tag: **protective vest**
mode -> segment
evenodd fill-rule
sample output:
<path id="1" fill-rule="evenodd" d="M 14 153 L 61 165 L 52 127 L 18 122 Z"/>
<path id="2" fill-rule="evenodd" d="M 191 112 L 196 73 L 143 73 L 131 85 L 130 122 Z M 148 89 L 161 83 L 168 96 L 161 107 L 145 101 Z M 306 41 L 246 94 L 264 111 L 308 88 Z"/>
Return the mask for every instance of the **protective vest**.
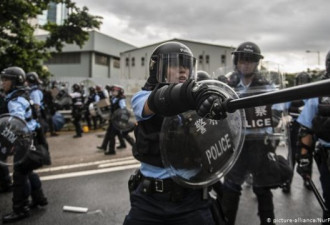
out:
<path id="1" fill-rule="evenodd" d="M 117 109 L 121 108 L 120 107 L 119 103 L 121 99 L 125 99 L 125 97 L 121 96 L 122 97 L 117 97 L 118 100 L 114 103 L 113 103 L 111 98 L 111 113 L 114 113 Z"/>
<path id="2" fill-rule="evenodd" d="M 9 113 L 8 108 L 8 103 L 12 100 L 17 99 L 15 98 L 21 97 L 25 98 L 29 103 L 29 107 L 26 109 L 26 113 L 27 112 L 31 110 L 32 110 L 31 117 L 26 118 L 24 119 L 28 122 L 33 119 L 37 119 L 38 118 L 37 113 L 33 105 L 32 106 L 32 101 L 31 101 L 29 96 L 25 89 L 20 89 L 16 91 L 11 97 L 6 99 L 5 106 L 3 110 L 3 113 Z"/>
<path id="3" fill-rule="evenodd" d="M 318 112 L 317 114 L 312 121 L 312 127 L 313 131 L 317 137 L 322 139 L 325 141 L 330 142 L 330 97 L 320 97 L 319 100 L 318 108 Z"/>
<path id="4" fill-rule="evenodd" d="M 164 168 L 161 158 L 160 151 L 160 145 L 159 141 L 161 128 L 164 118 L 161 116 L 156 114 L 150 119 L 138 122 L 138 127 L 137 125 L 134 131 L 136 143 L 133 147 L 133 156 L 138 160 L 142 162 L 155 166 Z"/>
<path id="5" fill-rule="evenodd" d="M 0 115 L 7 112 L 7 107 L 5 99 L 4 101 L 4 96 L 0 95 Z"/>
<path id="6" fill-rule="evenodd" d="M 73 107 L 81 107 L 83 104 L 83 96 L 81 95 L 78 97 L 72 98 L 72 103 Z"/>

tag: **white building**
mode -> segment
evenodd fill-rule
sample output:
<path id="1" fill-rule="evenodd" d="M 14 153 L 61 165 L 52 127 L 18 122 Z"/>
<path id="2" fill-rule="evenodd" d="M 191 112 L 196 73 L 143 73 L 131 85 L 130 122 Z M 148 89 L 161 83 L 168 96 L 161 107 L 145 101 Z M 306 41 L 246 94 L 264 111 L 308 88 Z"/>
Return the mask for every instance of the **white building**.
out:
<path id="1" fill-rule="evenodd" d="M 187 40 L 177 39 L 171 39 L 170 41 L 177 41 L 182 43 L 189 47 L 192 51 L 197 61 L 197 70 L 203 70 L 209 73 L 213 78 L 217 78 L 218 74 L 214 74 L 215 71 L 219 71 L 219 68 L 232 68 L 232 59 L 231 52 L 236 48 L 220 45 L 210 44 Z M 142 85 L 143 85 L 148 77 L 149 69 L 149 60 L 152 53 L 157 46 L 165 42 L 157 43 L 139 48 L 132 49 L 121 53 L 120 55 L 121 79 L 134 80 Z M 226 73 L 231 71 L 223 71 Z"/>
<path id="2" fill-rule="evenodd" d="M 120 60 L 120 53 L 137 47 L 96 31 L 90 31 L 88 41 L 86 41 L 82 48 L 74 44 L 65 44 L 61 53 L 54 54 L 52 58 L 43 63 L 54 76 L 51 80 L 55 80 L 67 82 L 71 85 L 74 83 L 79 83 L 87 80 L 95 84 L 99 84 L 104 87 L 107 84 L 122 84 L 126 81 L 121 81 Z M 37 38 L 41 39 L 45 39 L 47 35 L 38 35 Z"/>

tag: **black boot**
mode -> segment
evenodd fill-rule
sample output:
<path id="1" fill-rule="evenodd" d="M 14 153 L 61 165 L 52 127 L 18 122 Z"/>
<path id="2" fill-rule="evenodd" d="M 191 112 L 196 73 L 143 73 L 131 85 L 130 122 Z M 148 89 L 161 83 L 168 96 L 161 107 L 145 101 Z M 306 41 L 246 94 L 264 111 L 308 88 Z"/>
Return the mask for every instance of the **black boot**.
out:
<path id="1" fill-rule="evenodd" d="M 4 215 L 2 219 L 3 223 L 9 223 L 21 220 L 25 218 L 29 217 L 30 213 L 30 209 L 26 204 L 25 206 L 18 208 L 14 208 L 13 212 L 12 212 L 8 214 Z"/>
<path id="2" fill-rule="evenodd" d="M 31 192 L 32 201 L 30 205 L 31 208 L 35 208 L 39 206 L 46 206 L 48 203 L 48 201 L 43 192 L 42 189 L 38 189 L 40 190 L 35 190 Z"/>
<path id="3" fill-rule="evenodd" d="M 274 213 L 273 196 L 271 190 L 268 188 L 260 188 L 254 187 L 253 190 L 257 197 L 258 203 L 258 214 L 260 219 L 260 223 L 261 225 L 276 224 L 273 222 L 275 217 Z"/>
<path id="4" fill-rule="evenodd" d="M 107 150 L 103 153 L 106 155 L 114 155 L 117 153 L 113 150 L 115 149 L 111 149 Z"/>

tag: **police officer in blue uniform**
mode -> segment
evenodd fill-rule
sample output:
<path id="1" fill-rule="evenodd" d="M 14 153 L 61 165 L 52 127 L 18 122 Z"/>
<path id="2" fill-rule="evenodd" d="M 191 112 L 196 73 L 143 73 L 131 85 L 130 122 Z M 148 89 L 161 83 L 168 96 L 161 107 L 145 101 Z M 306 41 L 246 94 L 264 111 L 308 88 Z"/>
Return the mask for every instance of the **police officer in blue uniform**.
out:
<path id="1" fill-rule="evenodd" d="M 272 224 L 275 217 L 274 212 L 273 197 L 271 189 L 283 183 L 285 179 L 281 180 L 277 172 L 273 170 L 272 166 L 276 167 L 276 159 L 274 156 L 277 142 L 266 139 L 267 135 L 272 133 L 275 126 L 275 115 L 280 114 L 281 107 L 276 106 L 265 106 L 263 115 L 265 115 L 260 125 L 256 126 L 258 117 L 255 116 L 256 108 L 251 108 L 245 109 L 247 126 L 244 143 L 240 155 L 232 168 L 225 177 L 223 187 L 223 195 L 221 200 L 225 216 L 228 218 L 228 224 L 233 225 L 235 222 L 243 183 L 251 173 L 253 177 L 253 191 L 257 197 L 258 205 L 258 213 L 260 220 L 260 224 Z M 234 88 L 238 92 L 240 96 L 247 96 L 267 91 L 274 89 L 268 80 L 262 74 L 258 69 L 260 61 L 263 57 L 259 48 L 254 42 L 243 42 L 232 52 L 235 69 L 228 78 L 228 84 Z"/>
<path id="2" fill-rule="evenodd" d="M 198 84 L 190 78 L 195 76 L 196 71 L 194 67 L 195 63 L 195 59 L 190 49 L 181 43 L 177 42 L 167 42 L 158 46 L 151 55 L 149 73 L 149 77 L 142 90 L 134 95 L 132 99 L 132 105 L 135 116 L 138 122 L 135 132 L 136 144 L 133 149 L 133 156 L 141 162 L 141 168 L 130 178 L 129 182 L 131 209 L 124 221 L 124 225 L 137 224 L 181 224 L 193 225 L 208 224 L 215 224 L 212 215 L 210 208 L 210 200 L 203 198 L 202 189 L 194 189 L 186 188 L 174 182 L 162 162 L 160 151 L 159 140 L 162 123 L 165 116 L 173 116 L 189 110 L 196 110 L 200 116 L 215 119 L 223 119 L 226 115 L 222 103 L 224 99 L 217 93 L 209 92 L 207 86 Z"/>
<path id="3" fill-rule="evenodd" d="M 294 168 L 297 160 L 296 161 L 296 156 L 298 152 L 300 149 L 297 144 L 298 142 L 298 133 L 300 126 L 297 120 L 302 108 L 304 107 L 305 101 L 305 100 L 300 99 L 302 100 L 296 100 L 288 103 L 288 110 L 290 117 L 291 115 L 290 130 L 290 138 L 291 156 L 291 160 L 292 168 Z M 310 75 L 306 72 L 301 72 L 296 76 L 295 81 L 295 85 L 300 85 L 308 83 L 310 83 L 312 79 Z M 285 193 L 289 193 L 291 189 L 291 185 L 293 177 L 292 177 L 282 185 L 282 191 Z M 306 181 L 305 180 L 304 184 L 307 189 L 310 190 L 310 186 L 308 182 Z"/>
<path id="4" fill-rule="evenodd" d="M 330 96 L 326 97 L 314 98 L 308 100 L 297 120 L 302 126 L 299 132 L 300 143 L 299 146 L 301 150 L 298 160 L 297 172 L 302 176 L 305 181 L 311 178 L 312 162 L 313 154 L 318 167 L 320 175 L 320 180 L 323 192 L 323 197 L 325 201 L 325 205 L 328 210 L 323 212 L 323 224 L 330 224 L 330 153 Z M 326 73 L 323 75 L 323 79 L 330 79 L 330 50 L 326 57 Z M 314 149 L 313 146 L 315 136 L 318 142 L 318 146 Z"/>
<path id="5" fill-rule="evenodd" d="M 30 213 L 29 195 L 31 194 L 32 200 L 32 206 L 44 206 L 48 204 L 47 198 L 43 195 L 42 185 L 38 175 L 31 170 L 24 168 L 19 164 L 14 166 L 13 179 L 13 210 L 11 213 L 4 215 L 2 219 L 4 223 L 13 222 L 28 217 Z M 7 113 L 20 118 L 26 121 L 28 129 L 33 133 L 38 128 L 38 124 L 33 116 L 33 107 L 29 100 L 29 96 L 24 87 L 24 84 L 26 77 L 24 70 L 18 67 L 10 67 L 5 69 L 1 73 L 1 77 L 3 88 L 6 94 Z M 33 176 L 35 178 L 33 185 L 29 183 L 29 176 Z M 37 135 L 34 138 L 34 143 L 39 143 Z M 27 148 L 30 146 L 23 146 Z"/>

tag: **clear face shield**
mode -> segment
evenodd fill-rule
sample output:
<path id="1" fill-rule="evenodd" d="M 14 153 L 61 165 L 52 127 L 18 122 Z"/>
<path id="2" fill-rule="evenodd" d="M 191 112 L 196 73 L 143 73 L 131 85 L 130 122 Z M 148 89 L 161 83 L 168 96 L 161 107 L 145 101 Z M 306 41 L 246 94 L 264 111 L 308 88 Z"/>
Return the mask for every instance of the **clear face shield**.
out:
<path id="1" fill-rule="evenodd" d="M 177 54 L 163 54 L 159 56 L 158 61 L 157 75 L 157 79 L 159 83 L 182 83 L 186 81 L 188 79 L 195 79 L 196 77 L 196 61 L 194 57 L 184 54 L 179 54 L 175 53 Z"/>
<path id="2" fill-rule="evenodd" d="M 243 53 L 239 53 L 234 56 L 235 58 L 236 56 L 236 68 L 239 73 L 246 77 L 249 77 L 252 76 L 258 69 L 259 71 L 260 59 L 261 61 L 260 56 L 253 54 Z"/>

